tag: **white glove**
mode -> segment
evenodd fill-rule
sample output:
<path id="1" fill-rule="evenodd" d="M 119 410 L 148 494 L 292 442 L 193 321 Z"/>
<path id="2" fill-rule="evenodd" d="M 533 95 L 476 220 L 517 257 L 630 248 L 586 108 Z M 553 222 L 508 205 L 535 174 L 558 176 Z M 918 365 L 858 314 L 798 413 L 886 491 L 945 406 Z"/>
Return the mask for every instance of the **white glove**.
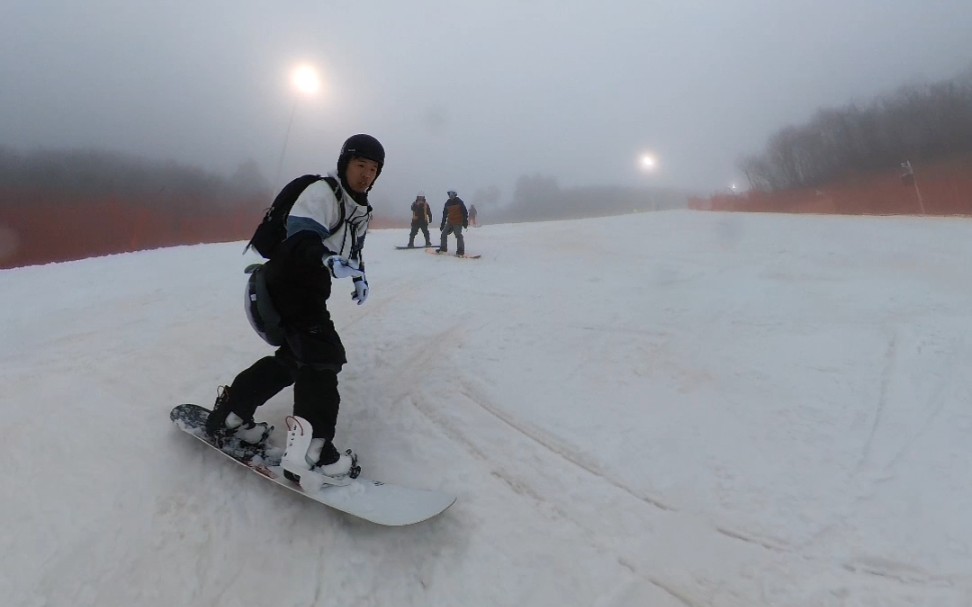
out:
<path id="1" fill-rule="evenodd" d="M 367 300 L 369 293 L 369 287 L 366 279 L 362 274 L 362 277 L 354 279 L 354 284 L 355 290 L 352 294 L 352 299 L 357 302 L 358 306 L 364 304 Z"/>
<path id="2" fill-rule="evenodd" d="M 364 277 L 364 272 L 356 268 L 346 259 L 338 255 L 332 255 L 324 259 L 324 264 L 330 271 L 333 277 L 338 279 L 351 277 L 352 278 Z"/>

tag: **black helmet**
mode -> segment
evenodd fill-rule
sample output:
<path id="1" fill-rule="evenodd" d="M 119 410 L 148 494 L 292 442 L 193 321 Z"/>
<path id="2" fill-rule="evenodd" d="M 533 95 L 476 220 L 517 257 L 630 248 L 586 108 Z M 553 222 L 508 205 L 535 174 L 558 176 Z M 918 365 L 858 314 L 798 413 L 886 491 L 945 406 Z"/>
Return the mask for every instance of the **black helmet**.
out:
<path id="1" fill-rule="evenodd" d="M 344 178 L 346 169 L 350 160 L 354 157 L 358 157 L 373 161 L 378 164 L 378 168 L 376 176 L 380 175 L 383 166 L 385 154 L 383 147 L 377 139 L 367 134 L 358 134 L 352 136 L 346 140 L 342 147 L 337 166 L 339 177 Z"/>

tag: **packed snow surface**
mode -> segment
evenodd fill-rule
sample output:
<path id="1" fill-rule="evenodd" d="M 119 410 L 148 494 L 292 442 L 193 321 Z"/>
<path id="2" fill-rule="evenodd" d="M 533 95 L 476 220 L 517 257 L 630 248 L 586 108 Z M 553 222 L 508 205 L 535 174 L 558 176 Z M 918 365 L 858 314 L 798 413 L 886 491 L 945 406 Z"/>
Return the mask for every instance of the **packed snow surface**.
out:
<path id="1" fill-rule="evenodd" d="M 372 298 L 360 308 L 351 301 L 351 282 L 337 282 L 330 307 L 350 356 L 341 381 L 338 447 L 356 449 L 367 477 L 455 493 L 458 503 L 432 521 L 401 528 L 383 528 L 325 508 L 222 458 L 169 424 L 169 409 L 185 401 L 211 406 L 219 386 L 270 350 L 245 323 L 242 268 L 257 259 L 238 243 L 190 246 L 1 271 L 0 450 L 11 478 L 1 486 L 0 597 L 14 607 L 140 605 L 593 606 L 966 606 L 972 604 L 972 222 L 966 219 L 788 216 L 673 211 L 577 221 L 488 226 L 466 232 L 470 261 L 394 249 L 407 241 L 407 230 L 372 231 L 365 250 Z M 288 388 L 257 412 L 277 427 L 272 440 L 281 444 L 293 396 Z"/>

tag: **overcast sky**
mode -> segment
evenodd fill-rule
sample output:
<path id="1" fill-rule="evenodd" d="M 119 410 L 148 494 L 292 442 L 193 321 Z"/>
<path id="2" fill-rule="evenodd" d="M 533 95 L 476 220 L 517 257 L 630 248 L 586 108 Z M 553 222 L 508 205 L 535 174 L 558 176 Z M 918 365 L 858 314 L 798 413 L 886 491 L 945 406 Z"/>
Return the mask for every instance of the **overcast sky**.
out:
<path id="1" fill-rule="evenodd" d="M 342 140 L 357 131 L 375 134 L 386 146 L 386 167 L 372 197 L 408 204 L 420 189 L 434 202 L 444 202 L 446 188 L 471 198 L 484 187 L 498 186 L 502 201 L 509 201 L 518 175 L 554 176 L 562 186 L 650 184 L 706 192 L 744 181 L 736 168 L 739 157 L 761 151 L 770 134 L 785 126 L 808 121 L 819 107 L 869 101 L 904 84 L 949 79 L 972 65 L 972 2 L 968 0 L 493 0 L 486 1 L 428 0 L 309 1 L 205 0 L 190 3 L 131 0 L 4 0 L 0 5 L 0 144 L 18 149 L 95 147 L 184 162 L 227 174 L 251 158 L 275 185 L 300 173 L 332 170 Z M 319 68 L 325 87 L 316 97 L 301 97 L 290 82 L 289 70 L 302 61 Z M 647 172 L 638 163 L 643 152 L 657 155 L 657 168 Z"/>

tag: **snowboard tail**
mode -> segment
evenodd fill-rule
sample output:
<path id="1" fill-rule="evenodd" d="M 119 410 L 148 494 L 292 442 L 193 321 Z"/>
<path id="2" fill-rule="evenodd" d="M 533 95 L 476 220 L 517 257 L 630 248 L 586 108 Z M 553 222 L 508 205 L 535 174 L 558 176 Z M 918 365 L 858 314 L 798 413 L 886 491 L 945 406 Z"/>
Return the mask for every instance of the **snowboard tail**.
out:
<path id="1" fill-rule="evenodd" d="M 380 525 L 399 526 L 414 524 L 433 518 L 447 509 L 456 501 L 455 496 L 436 491 L 406 487 L 358 477 L 346 485 L 322 485 L 311 478 L 316 475 L 308 474 L 296 481 L 290 479 L 281 466 L 283 450 L 267 442 L 257 445 L 248 445 L 232 439 L 222 441 L 221 446 L 205 432 L 205 423 L 210 411 L 195 404 L 181 404 L 171 410 L 170 419 L 177 427 L 246 468 L 279 485 L 332 508 Z"/>

